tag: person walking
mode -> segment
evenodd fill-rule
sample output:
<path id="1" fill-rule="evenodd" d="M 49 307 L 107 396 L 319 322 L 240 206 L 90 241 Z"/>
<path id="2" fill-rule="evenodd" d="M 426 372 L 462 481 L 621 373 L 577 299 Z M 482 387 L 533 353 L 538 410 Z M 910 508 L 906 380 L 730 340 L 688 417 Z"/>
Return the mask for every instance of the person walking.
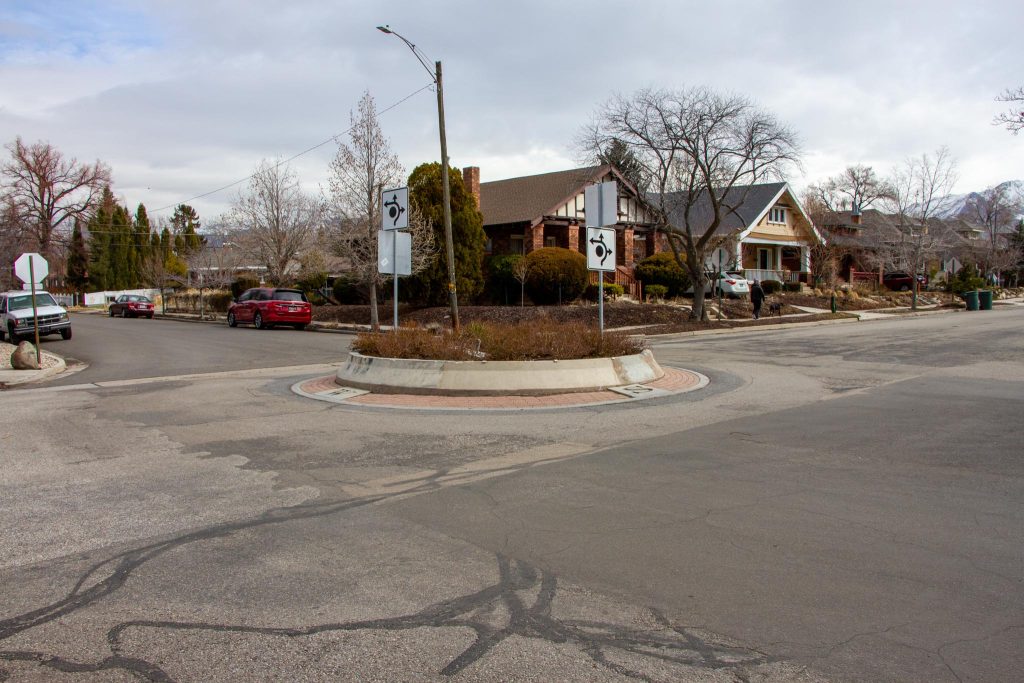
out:
<path id="1" fill-rule="evenodd" d="M 753 308 L 753 319 L 755 320 L 759 319 L 760 311 L 765 298 L 765 293 L 758 280 L 754 280 L 750 291 L 750 295 Z"/>

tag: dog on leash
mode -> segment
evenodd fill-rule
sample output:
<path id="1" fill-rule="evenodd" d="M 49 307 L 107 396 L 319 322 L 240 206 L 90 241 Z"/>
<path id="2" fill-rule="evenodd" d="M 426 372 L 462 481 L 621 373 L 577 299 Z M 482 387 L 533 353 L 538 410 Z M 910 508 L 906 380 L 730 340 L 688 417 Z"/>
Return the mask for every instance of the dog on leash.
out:
<path id="1" fill-rule="evenodd" d="M 777 302 L 773 302 L 768 304 L 768 317 L 775 316 L 781 317 L 782 304 Z"/>

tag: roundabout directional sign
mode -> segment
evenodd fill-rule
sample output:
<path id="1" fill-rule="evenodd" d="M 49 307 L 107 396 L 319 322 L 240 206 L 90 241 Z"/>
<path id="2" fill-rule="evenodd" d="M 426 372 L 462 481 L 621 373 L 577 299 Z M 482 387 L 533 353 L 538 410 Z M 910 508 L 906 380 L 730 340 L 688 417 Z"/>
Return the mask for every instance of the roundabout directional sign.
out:
<path id="1" fill-rule="evenodd" d="M 615 230 L 610 228 L 587 228 L 587 264 L 588 270 L 608 272 L 616 271 L 616 241 Z"/>

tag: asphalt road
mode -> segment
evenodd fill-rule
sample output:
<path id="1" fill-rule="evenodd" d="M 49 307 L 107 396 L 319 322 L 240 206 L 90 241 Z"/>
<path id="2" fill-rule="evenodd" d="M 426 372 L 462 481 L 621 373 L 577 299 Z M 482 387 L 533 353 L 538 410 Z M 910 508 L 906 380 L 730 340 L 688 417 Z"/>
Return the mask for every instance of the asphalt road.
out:
<path id="1" fill-rule="evenodd" d="M 219 681 L 277 680 L 1018 681 L 1024 668 L 1024 466 L 1019 424 L 1024 402 L 1024 307 L 663 342 L 654 349 L 660 361 L 705 372 L 713 382 L 701 392 L 625 406 L 538 412 L 426 413 L 360 409 L 297 398 L 288 387 L 332 366 L 286 367 L 78 388 L 19 390 L 0 395 L 0 587 L 0 681 L 140 680 Z M 282 333 L 289 345 L 328 335 Z M 227 343 L 263 333 L 225 329 Z"/>
<path id="2" fill-rule="evenodd" d="M 224 323 L 202 323 L 158 318 L 153 320 L 110 318 L 104 315 L 79 313 L 72 315 L 73 338 L 67 342 L 56 336 L 44 338 L 43 347 L 66 358 L 86 364 L 87 368 L 54 381 L 52 385 L 67 385 L 76 383 L 187 375 L 191 374 L 336 362 L 343 359 L 351 336 L 344 334 L 301 332 L 291 329 L 257 330 L 250 326 L 230 328 Z"/>

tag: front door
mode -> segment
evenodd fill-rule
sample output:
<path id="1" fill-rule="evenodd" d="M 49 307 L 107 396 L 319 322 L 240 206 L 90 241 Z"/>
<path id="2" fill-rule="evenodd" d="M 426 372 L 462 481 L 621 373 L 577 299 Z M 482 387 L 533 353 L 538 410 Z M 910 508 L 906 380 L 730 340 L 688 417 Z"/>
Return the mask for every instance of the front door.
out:
<path id="1" fill-rule="evenodd" d="M 758 248 L 758 270 L 771 270 L 773 267 L 772 258 L 772 250 L 767 248 Z"/>

